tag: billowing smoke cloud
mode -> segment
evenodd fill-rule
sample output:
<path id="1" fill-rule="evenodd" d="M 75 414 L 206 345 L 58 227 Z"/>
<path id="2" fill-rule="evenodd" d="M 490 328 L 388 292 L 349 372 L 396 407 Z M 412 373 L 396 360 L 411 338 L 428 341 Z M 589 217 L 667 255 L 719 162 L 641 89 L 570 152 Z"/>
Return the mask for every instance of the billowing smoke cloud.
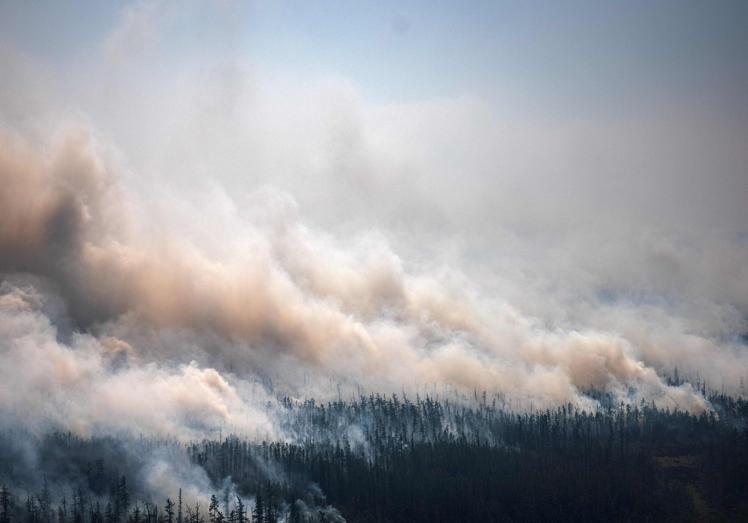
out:
<path id="1" fill-rule="evenodd" d="M 191 439 L 205 435 L 224 426 L 258 437 L 278 437 L 266 407 L 267 397 L 243 398 L 216 370 L 188 364 L 171 369 L 138 362 L 132 348 L 124 341 L 107 337 L 99 339 L 86 334 L 73 334 L 68 344 L 59 342 L 55 327 L 39 309 L 41 297 L 32 287 L 18 288 L 4 283 L 0 299 L 2 340 L 2 378 L 0 407 L 4 414 L 4 422 L 12 426 L 24 426 L 37 431 L 58 427 L 66 427 L 82 435 L 130 433 L 135 429 L 151 434 Z"/>
<path id="2" fill-rule="evenodd" d="M 216 370 L 191 364 L 192 352 L 180 346 L 176 332 L 193 333 L 204 363 L 240 370 L 247 376 L 262 372 L 280 378 L 278 385 L 299 394 L 308 392 L 294 380 L 305 368 L 375 390 L 409 390 L 430 383 L 505 392 L 521 403 L 550 404 L 571 401 L 591 405 L 579 392 L 591 388 L 606 390 L 628 401 L 644 398 L 688 409 L 706 409 L 706 403 L 690 386 L 668 387 L 631 342 L 613 333 L 543 328 L 509 306 L 483 301 L 475 292 L 451 282 L 449 275 L 409 274 L 381 236 L 368 235 L 346 248 L 302 225 L 289 198 L 270 191 L 256 197 L 264 223 L 243 223 L 237 245 L 217 259 L 191 242 L 162 230 L 154 234 L 127 212 L 137 208 L 85 135 L 74 131 L 41 151 L 6 133 L 0 151 L 2 186 L 2 269 L 7 274 L 1 300 L 3 410 L 44 423 L 70 424 L 78 432 L 137 429 L 147 432 L 193 437 L 224 425 L 247 434 L 273 434 L 274 428 L 255 393 L 242 396 L 242 379 L 235 386 Z"/>
<path id="3" fill-rule="evenodd" d="M 306 79 L 262 72 L 223 49 L 221 63 L 181 63 L 178 74 L 164 76 L 159 69 L 169 53 L 159 36 L 178 20 L 168 3 L 155 2 L 127 9 L 119 25 L 87 59 L 72 63 L 65 75 L 35 67 L 18 51 L 3 48 L 0 63 L 9 74 L 0 89 L 0 385 L 0 407 L 7 417 L 33 426 L 64 425 L 83 433 L 131 430 L 193 438 L 226 426 L 246 434 L 283 437 L 273 420 L 271 392 L 318 396 L 337 395 L 340 386 L 352 391 L 485 390 L 505 393 L 518 408 L 571 402 L 594 407 L 584 390 L 600 388 L 623 402 L 648 401 L 698 412 L 709 405 L 691 385 L 668 386 L 665 376 L 678 367 L 680 375 L 736 392 L 747 374 L 748 265 L 745 148 L 739 147 L 744 126 L 674 108 L 661 109 L 658 117 L 602 117 L 572 122 L 511 111 L 471 95 L 401 104 L 370 104 L 345 78 Z"/>

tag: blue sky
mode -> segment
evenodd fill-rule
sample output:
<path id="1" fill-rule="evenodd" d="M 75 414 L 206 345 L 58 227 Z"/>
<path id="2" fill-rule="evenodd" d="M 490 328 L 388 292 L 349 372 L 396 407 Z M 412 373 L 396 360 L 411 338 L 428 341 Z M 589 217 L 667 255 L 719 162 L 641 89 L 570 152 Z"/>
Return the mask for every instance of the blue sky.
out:
<path id="1" fill-rule="evenodd" d="M 747 105 L 748 77 L 745 54 L 748 49 L 748 5 L 744 2 L 657 1 L 653 2 L 300 2 L 216 2 L 182 4 L 179 9 L 187 13 L 168 28 L 169 36 L 164 43 L 170 59 L 178 60 L 198 52 L 212 52 L 217 60 L 227 56 L 247 58 L 267 69 L 340 74 L 355 81 L 367 96 L 377 100 L 402 101 L 472 92 L 488 98 L 498 94 L 556 111 L 580 106 L 603 110 L 668 97 L 703 103 L 728 114 Z M 2 39 L 46 61 L 63 61 L 85 55 L 121 21 L 121 2 L 4 2 L 0 7 L 0 29 Z"/>

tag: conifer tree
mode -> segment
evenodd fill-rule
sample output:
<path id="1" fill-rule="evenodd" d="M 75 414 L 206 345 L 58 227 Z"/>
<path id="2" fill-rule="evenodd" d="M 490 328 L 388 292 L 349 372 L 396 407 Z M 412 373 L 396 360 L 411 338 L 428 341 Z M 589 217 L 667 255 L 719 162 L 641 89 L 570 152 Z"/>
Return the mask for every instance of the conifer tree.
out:
<path id="1" fill-rule="evenodd" d="M 50 523 L 52 515 L 51 501 L 51 497 L 48 483 L 46 475 L 43 482 L 42 490 L 38 498 L 41 518 L 42 523 Z"/>
<path id="2" fill-rule="evenodd" d="M 235 523 L 247 523 L 245 509 L 244 505 L 239 497 L 237 496 L 236 500 L 235 519 Z"/>
<path id="3" fill-rule="evenodd" d="M 289 523 L 301 523 L 301 514 L 300 509 L 297 502 L 293 502 L 290 504 L 289 519 Z"/>
<path id="4" fill-rule="evenodd" d="M 167 498 L 164 510 L 165 514 L 165 518 L 164 519 L 165 523 L 173 523 L 174 513 L 174 504 L 169 497 Z"/>
<path id="5" fill-rule="evenodd" d="M 265 523 L 277 523 L 277 514 L 276 510 L 273 496 L 272 492 L 269 488 L 267 492 L 265 515 Z"/>
<path id="6" fill-rule="evenodd" d="M 223 523 L 224 517 L 222 513 L 219 508 L 219 503 L 217 498 L 214 493 L 211 497 L 209 507 L 209 523 Z"/>
<path id="7" fill-rule="evenodd" d="M 66 499 L 63 495 L 60 506 L 58 508 L 58 523 L 66 523 L 67 521 L 67 504 Z"/>
<path id="8" fill-rule="evenodd" d="M 264 501 L 262 495 L 258 492 L 257 497 L 256 495 L 255 505 L 252 516 L 252 523 L 266 523 L 265 514 L 265 510 Z"/>
<path id="9" fill-rule="evenodd" d="M 10 493 L 8 489 L 4 484 L 0 488 L 0 523 L 10 523 L 10 519 L 11 503 Z"/>

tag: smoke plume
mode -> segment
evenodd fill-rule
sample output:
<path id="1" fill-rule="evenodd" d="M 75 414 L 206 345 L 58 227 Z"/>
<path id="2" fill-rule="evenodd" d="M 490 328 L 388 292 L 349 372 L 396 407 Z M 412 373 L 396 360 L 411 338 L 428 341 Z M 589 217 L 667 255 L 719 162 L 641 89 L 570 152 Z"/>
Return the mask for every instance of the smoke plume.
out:
<path id="1" fill-rule="evenodd" d="M 354 81 L 339 75 L 267 71 L 233 49 L 233 7 L 196 8 L 181 16 L 169 1 L 128 6 L 117 25 L 87 52 L 52 67 L 10 44 L 0 45 L 0 248 L 0 414 L 37 432 L 59 425 L 82 434 L 130 432 L 196 438 L 225 429 L 261 438 L 284 438 L 273 408 L 278 395 L 327 397 L 364 392 L 501 392 L 519 409 L 570 403 L 595 409 L 589 390 L 606 391 L 615 401 L 642 402 L 699 412 L 711 408 L 697 385 L 739 393 L 748 371 L 748 263 L 744 123 L 691 108 L 684 99 L 654 108 L 643 102 L 632 115 L 599 114 L 580 106 L 578 120 L 509 109 L 512 100 L 491 100 L 469 93 L 410 102 L 373 103 Z M 202 56 L 177 61 L 166 36 L 180 36 L 198 13 L 214 43 Z M 668 380 L 677 368 L 685 383 Z"/>
<path id="2" fill-rule="evenodd" d="M 304 384 L 297 380 L 306 371 L 363 386 L 366 390 L 407 391 L 431 383 L 507 393 L 521 404 L 593 403 L 581 393 L 592 388 L 608 391 L 625 401 L 652 400 L 659 404 L 699 411 L 709 406 L 690 385 L 670 386 L 646 360 L 648 346 L 638 347 L 620 334 L 595 330 L 582 331 L 545 328 L 508 305 L 483 300 L 476 290 L 451 283 L 448 275 L 410 274 L 382 237 L 369 234 L 345 248 L 302 224 L 289 196 L 266 191 L 256 197 L 266 223 L 241 223 L 242 237 L 219 258 L 167 230 L 152 231 L 129 213 L 143 206 L 129 195 L 87 135 L 71 130 L 42 149 L 6 132 L 0 142 L 1 209 L 0 258 L 5 275 L 0 303 L 2 409 L 12 417 L 66 426 L 80 433 L 132 430 L 193 438 L 225 425 L 246 434 L 276 436 L 263 387 L 251 387 L 252 375 L 271 376 L 279 388 L 297 395 L 315 393 L 320 380 Z M 745 359 L 729 359 L 729 349 L 694 340 L 718 355 L 717 365 L 745 365 Z"/>

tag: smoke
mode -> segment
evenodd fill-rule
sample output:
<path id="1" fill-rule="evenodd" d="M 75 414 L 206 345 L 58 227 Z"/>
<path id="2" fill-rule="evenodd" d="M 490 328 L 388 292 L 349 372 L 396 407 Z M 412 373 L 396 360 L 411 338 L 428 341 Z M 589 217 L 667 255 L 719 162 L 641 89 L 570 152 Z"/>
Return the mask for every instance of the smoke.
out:
<path id="1" fill-rule="evenodd" d="M 593 409 L 585 389 L 601 389 L 626 402 L 653 401 L 659 405 L 701 412 L 709 404 L 690 384 L 668 385 L 666 377 L 677 367 L 681 376 L 735 392 L 748 372 L 745 338 L 748 288 L 743 124 L 685 109 L 677 102 L 628 117 L 591 115 L 569 122 L 468 94 L 406 103 L 371 103 L 354 82 L 340 76 L 300 77 L 294 72 L 265 71 L 234 53 L 230 41 L 219 41 L 220 62 L 205 56 L 178 62 L 165 42 L 183 20 L 167 2 L 126 8 L 120 24 L 90 53 L 53 71 L 8 45 L 0 55 L 8 79 L 0 89 L 0 405 L 5 418 L 37 430 L 62 425 L 84 435 L 128 431 L 195 439 L 225 428 L 256 437 L 284 438 L 274 414 L 274 395 L 329 397 L 344 391 L 401 392 L 436 386 L 465 391 L 480 389 L 505 393 L 519 408 L 572 402 Z M 233 14 L 224 11 L 210 19 L 211 30 L 228 25 Z M 176 63 L 173 75 L 161 72 L 164 63 Z"/>
<path id="2" fill-rule="evenodd" d="M 271 191 L 258 193 L 253 213 L 263 218 L 255 222 L 236 217 L 241 234 L 219 259 L 197 245 L 164 229 L 152 234 L 127 211 L 143 207 L 122 188 L 87 136 L 75 130 L 40 151 L 7 132 L 0 143 L 2 190 L 1 269 L 38 277 L 7 276 L 2 291 L 2 361 L 5 410 L 41 423 L 51 421 L 81 433 L 127 429 L 192 438 L 224 425 L 243 433 L 277 435 L 256 391 L 243 397 L 247 377 L 262 373 L 275 378 L 276 385 L 297 394 L 310 393 L 292 379 L 306 368 L 376 390 L 403 390 L 419 384 L 436 383 L 503 392 L 540 405 L 570 401 L 589 404 L 579 391 L 590 388 L 609 391 L 628 401 L 647 398 L 693 410 L 706 409 L 705 400 L 688 387 L 669 387 L 626 339 L 614 333 L 543 328 L 508 305 L 484 300 L 457 275 L 410 274 L 382 236 L 369 233 L 346 247 L 302 224 L 290 196 Z M 224 369 L 242 369 L 234 384 L 217 370 L 190 362 L 195 354 L 179 347 L 179 332 L 193 337 L 198 361 Z M 39 293 L 44 286 L 51 298 Z"/>
<path id="3" fill-rule="evenodd" d="M 134 434 L 171 435 L 187 440 L 201 437 L 222 426 L 228 426 L 254 437 L 278 437 L 264 405 L 269 398 L 241 398 L 235 389 L 214 369 L 187 364 L 172 368 L 137 361 L 132 355 L 133 349 L 125 341 L 109 337 L 97 338 L 87 334 L 73 333 L 68 343 L 59 342 L 56 329 L 37 307 L 42 298 L 32 287 L 20 288 L 4 283 L 0 300 L 0 329 L 2 333 L 2 378 L 0 407 L 4 414 L 4 424 L 28 428 L 39 433 L 49 429 L 66 428 L 82 435 L 109 434 Z"/>

